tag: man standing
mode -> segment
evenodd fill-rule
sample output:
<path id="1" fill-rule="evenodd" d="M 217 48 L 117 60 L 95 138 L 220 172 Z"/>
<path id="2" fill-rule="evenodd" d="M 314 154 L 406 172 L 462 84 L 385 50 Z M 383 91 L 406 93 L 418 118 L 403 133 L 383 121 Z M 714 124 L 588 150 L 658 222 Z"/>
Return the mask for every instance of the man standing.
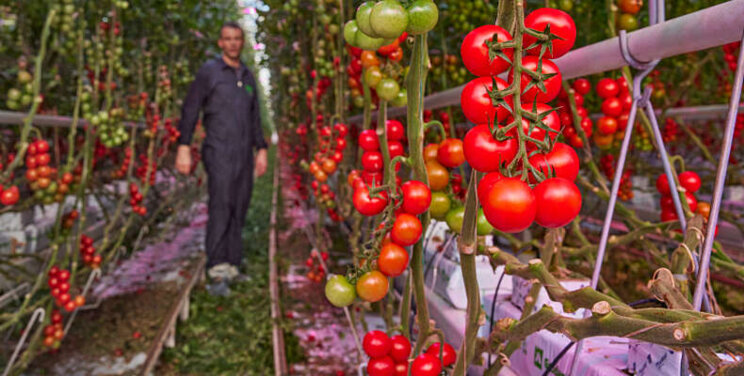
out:
<path id="1" fill-rule="evenodd" d="M 199 113 L 203 109 L 203 123 L 207 134 L 202 149 L 202 157 L 208 178 L 208 219 L 206 239 L 207 267 L 212 283 L 208 288 L 221 295 L 229 293 L 227 283 L 238 275 L 243 251 L 241 234 L 250 200 L 254 175 L 260 176 L 265 173 L 267 166 L 267 144 L 262 133 L 256 81 L 253 75 L 239 59 L 244 43 L 244 32 L 238 23 L 228 22 L 221 27 L 218 44 L 222 51 L 221 57 L 209 61 L 200 68 L 184 101 L 179 128 L 181 134 L 175 164 L 178 171 L 187 175 L 191 169 L 190 144 Z M 257 152 L 254 164 L 254 148 Z"/>

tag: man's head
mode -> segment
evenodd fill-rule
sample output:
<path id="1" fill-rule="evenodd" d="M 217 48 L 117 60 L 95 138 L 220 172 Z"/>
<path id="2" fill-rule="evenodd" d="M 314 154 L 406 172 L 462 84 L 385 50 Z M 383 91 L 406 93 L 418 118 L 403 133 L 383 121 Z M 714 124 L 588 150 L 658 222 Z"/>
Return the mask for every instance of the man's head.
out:
<path id="1" fill-rule="evenodd" d="M 220 29 L 220 37 L 218 41 L 218 45 L 227 57 L 233 59 L 238 59 L 242 50 L 244 42 L 244 33 L 240 25 L 235 22 L 225 22 Z"/>

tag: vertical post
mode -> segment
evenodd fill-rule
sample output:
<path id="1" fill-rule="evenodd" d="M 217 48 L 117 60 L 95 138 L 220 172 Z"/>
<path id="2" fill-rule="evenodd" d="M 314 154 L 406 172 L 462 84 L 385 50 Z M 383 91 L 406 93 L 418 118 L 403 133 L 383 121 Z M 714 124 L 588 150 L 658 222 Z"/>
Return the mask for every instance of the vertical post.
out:
<path id="1" fill-rule="evenodd" d="M 738 110 L 738 106 L 741 99 L 742 81 L 744 78 L 744 35 L 742 35 L 737 63 L 737 69 L 734 78 L 733 88 L 726 121 L 726 126 L 723 139 L 712 199 L 711 208 L 704 245 L 693 298 L 693 305 L 696 310 L 700 309 L 705 291 L 705 286 L 708 276 L 708 271 L 710 264 L 710 257 L 715 236 L 715 232 L 719 217 L 725 179 L 727 172 L 733 140 L 734 129 Z"/>

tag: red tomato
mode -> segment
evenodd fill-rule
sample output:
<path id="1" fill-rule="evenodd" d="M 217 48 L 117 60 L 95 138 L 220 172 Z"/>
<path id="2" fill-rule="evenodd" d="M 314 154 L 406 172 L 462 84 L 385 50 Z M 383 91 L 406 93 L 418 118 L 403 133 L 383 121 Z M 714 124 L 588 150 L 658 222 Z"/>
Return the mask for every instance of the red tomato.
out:
<path id="1" fill-rule="evenodd" d="M 612 97 L 604 100 L 601 107 L 602 112 L 607 116 L 616 117 L 621 115 L 623 111 L 623 107 L 622 103 L 620 99 L 616 97 Z"/>
<path id="2" fill-rule="evenodd" d="M 392 159 L 396 156 L 400 156 L 404 155 L 404 148 L 403 144 L 399 141 L 388 141 L 388 150 L 390 159 Z"/>
<path id="3" fill-rule="evenodd" d="M 391 346 L 390 355 L 396 363 L 406 363 L 410 355 L 411 351 L 411 343 L 405 336 L 401 335 L 396 335 L 391 338 Z"/>
<path id="4" fill-rule="evenodd" d="M 618 127 L 618 123 L 616 118 L 608 116 L 602 116 L 597 122 L 597 128 L 600 134 L 605 135 L 616 134 Z"/>
<path id="5" fill-rule="evenodd" d="M 379 143 L 377 135 L 375 131 L 370 129 L 360 132 L 358 140 L 359 145 L 363 150 L 368 151 L 375 151 L 379 150 Z"/>
<path id="6" fill-rule="evenodd" d="M 597 93 L 600 97 L 604 99 L 617 96 L 620 90 L 618 83 L 614 80 L 610 78 L 602 78 L 597 84 Z"/>
<path id="7" fill-rule="evenodd" d="M 378 151 L 367 151 L 363 153 L 361 160 L 362 166 L 365 171 L 373 172 L 377 172 L 382 171 L 383 167 L 383 159 L 382 154 Z"/>
<path id="8" fill-rule="evenodd" d="M 431 202 L 431 191 L 427 185 L 419 181 L 412 180 L 404 183 L 401 186 L 403 198 L 402 209 L 407 213 L 414 215 L 418 215 L 423 213 L 428 209 Z"/>
<path id="9" fill-rule="evenodd" d="M 411 376 L 439 376 L 442 370 L 440 362 L 438 358 L 430 354 L 422 353 L 415 359 L 411 365 Z"/>
<path id="10" fill-rule="evenodd" d="M 406 213 L 401 213 L 396 218 L 391 231 L 391 238 L 393 242 L 403 247 L 415 244 L 421 237 L 422 231 L 422 227 L 421 223 L 417 217 Z"/>
<path id="11" fill-rule="evenodd" d="M 661 198 L 660 202 L 661 210 L 664 211 L 675 211 L 674 203 L 673 198 L 669 195 L 663 195 Z"/>
<path id="12" fill-rule="evenodd" d="M 697 192 L 701 186 L 701 180 L 698 174 L 693 171 L 686 171 L 681 173 L 680 173 L 678 177 L 680 182 L 680 185 L 685 188 L 688 192 L 693 193 Z"/>
<path id="13" fill-rule="evenodd" d="M 509 138 L 502 141 L 497 141 L 492 135 L 488 125 L 483 124 L 476 126 L 469 130 L 464 139 L 463 148 L 465 158 L 471 167 L 478 171 L 485 172 L 498 171 L 501 162 L 510 163 L 518 151 L 518 141 L 513 138 Z"/>
<path id="14" fill-rule="evenodd" d="M 373 358 L 369 360 L 367 367 L 367 374 L 370 376 L 394 376 L 394 372 L 395 364 L 390 356 L 385 356 L 380 358 Z"/>
<path id="15" fill-rule="evenodd" d="M 362 178 L 363 182 L 370 186 L 378 186 L 382 185 L 382 182 L 383 176 L 381 172 L 377 172 L 363 171 L 361 177 L 362 175 Z"/>
<path id="16" fill-rule="evenodd" d="M 394 372 L 394 376 L 408 376 L 408 364 L 407 362 L 404 362 L 400 363 L 396 363 L 395 366 Z"/>
<path id="17" fill-rule="evenodd" d="M 556 139 L 561 128 L 560 120 L 557 112 L 552 111 L 542 119 L 543 124 L 555 132 L 549 132 L 551 141 Z M 533 126 L 532 132 L 529 133 L 530 121 L 525 118 L 522 118 L 522 124 L 525 135 L 526 134 L 532 138 L 539 140 L 545 140 L 546 131 L 536 126 L 536 122 Z M 541 114 L 552 110 L 552 107 L 543 103 L 537 103 L 534 107 L 532 102 L 521 105 L 523 109 L 534 113 Z M 514 120 L 510 118 L 505 122 L 508 124 Z M 516 136 L 516 130 L 514 130 L 514 136 Z M 532 145 L 531 141 L 528 145 Z"/>
<path id="18" fill-rule="evenodd" d="M 499 171 L 494 171 L 487 174 L 482 178 L 478 184 L 477 189 L 478 198 L 481 203 L 486 199 L 486 194 L 494 184 L 503 178 L 503 177 Z"/>
<path id="19" fill-rule="evenodd" d="M 493 185 L 488 191 L 484 193 L 484 199 L 482 204 L 486 218 L 491 225 L 498 230 L 504 232 L 513 233 L 522 231 L 531 225 L 535 218 L 537 207 L 535 197 L 528 184 L 515 177 L 504 177 Z"/>
<path id="20" fill-rule="evenodd" d="M 576 180 L 579 170 L 579 159 L 577 154 L 573 148 L 563 143 L 556 143 L 551 151 L 546 154 L 538 153 L 529 158 L 530 164 L 548 177 L 548 170 L 552 171 L 552 176 L 559 177 L 572 181 Z"/>
<path id="21" fill-rule="evenodd" d="M 535 84 L 526 91 L 525 88 L 534 80 L 526 73 L 522 73 L 520 84 L 521 82 L 522 97 L 521 99 L 522 103 L 532 103 L 537 97 L 537 102 L 546 103 L 556 98 L 561 88 L 562 77 L 558 68 L 553 62 L 547 59 L 542 59 L 541 70 L 541 74 L 556 74 L 543 82 L 546 90 L 542 91 Z M 533 72 L 537 72 L 539 59 L 534 56 L 525 56 L 522 61 L 524 68 Z M 513 74 L 509 75 L 509 83 L 513 82 Z"/>
<path id="22" fill-rule="evenodd" d="M 357 295 L 362 299 L 369 302 L 375 302 L 384 298 L 388 290 L 388 279 L 380 272 L 376 270 L 373 270 L 366 273 L 357 280 L 356 287 Z"/>
<path id="23" fill-rule="evenodd" d="M 6 206 L 13 205 L 17 203 L 19 199 L 19 191 L 17 186 L 11 186 L 10 188 L 4 189 L 0 195 L 0 203 Z"/>
<path id="24" fill-rule="evenodd" d="M 377 49 L 377 53 L 381 55 L 386 56 L 388 55 L 397 49 L 400 43 L 397 39 L 388 45 L 383 46 Z"/>
<path id="25" fill-rule="evenodd" d="M 444 343 L 442 350 L 442 355 L 441 360 L 444 367 L 454 364 L 456 360 L 456 353 L 454 348 L 448 343 Z M 426 353 L 435 357 L 439 358 L 441 343 L 439 342 L 434 342 L 426 351 Z"/>
<path id="26" fill-rule="evenodd" d="M 469 32 L 465 37 L 461 46 L 461 54 L 464 65 L 471 73 L 477 76 L 495 76 L 509 69 L 511 63 L 499 57 L 495 57 L 492 61 L 489 57 L 489 49 L 485 42 L 493 40 L 495 36 L 497 42 L 504 42 L 512 40 L 512 36 L 504 29 L 496 25 L 483 25 Z M 513 55 L 513 48 L 501 50 L 511 61 Z"/>
<path id="27" fill-rule="evenodd" d="M 632 106 L 633 99 L 630 93 L 628 92 L 622 92 L 618 97 L 622 104 L 623 110 L 625 112 L 629 112 Z"/>
<path id="28" fill-rule="evenodd" d="M 335 149 L 338 150 L 342 150 L 346 148 L 347 144 L 347 143 L 346 139 L 342 138 L 337 138 L 335 141 Z"/>
<path id="29" fill-rule="evenodd" d="M 556 58 L 561 56 L 568 52 L 574 45 L 576 38 L 576 27 L 574 22 L 570 15 L 560 10 L 552 8 L 540 8 L 530 13 L 524 20 L 525 27 L 541 32 L 545 31 L 547 26 L 550 25 L 550 33 L 556 35 L 561 39 L 556 39 L 552 41 L 552 54 L 549 48 L 543 56 L 550 58 Z M 525 34 L 523 38 L 523 45 L 526 49 L 535 42 L 535 38 Z M 526 50 L 528 54 L 538 56 L 541 50 L 540 46 Z"/>
<path id="30" fill-rule="evenodd" d="M 403 273 L 408 265 L 409 256 L 404 248 L 394 243 L 388 243 L 382 247 L 377 260 L 379 271 L 389 277 L 396 277 Z"/>
<path id="31" fill-rule="evenodd" d="M 353 198 L 353 205 L 362 215 L 369 216 L 373 216 L 378 214 L 384 210 L 388 202 L 388 197 L 387 192 L 384 191 L 378 192 L 377 197 L 371 198 L 369 191 L 366 187 L 360 187 L 354 191 Z"/>
<path id="32" fill-rule="evenodd" d="M 337 135 L 338 138 L 342 138 L 345 137 L 348 132 L 348 127 L 346 124 L 342 123 L 338 123 L 334 125 L 334 130 L 336 131 Z"/>
<path id="33" fill-rule="evenodd" d="M 370 358 L 378 358 L 385 357 L 390 351 L 392 344 L 391 340 L 385 332 L 377 330 L 373 330 L 365 334 L 362 345 L 364 351 Z"/>
<path id="34" fill-rule="evenodd" d="M 662 210 L 661 213 L 661 221 L 663 222 L 674 221 L 678 220 L 678 217 L 675 211 L 673 210 L 666 211 Z"/>
<path id="35" fill-rule="evenodd" d="M 561 178 L 550 178 L 537 185 L 533 191 L 537 205 L 537 210 L 535 220 L 539 225 L 548 228 L 556 228 L 565 226 L 573 220 L 578 214 L 581 208 L 581 204 L 582 200 L 580 191 L 572 181 Z"/>
<path id="36" fill-rule="evenodd" d="M 691 192 L 687 191 L 685 193 L 686 200 L 689 207 L 692 212 L 696 212 L 698 204 L 697 200 L 694 195 Z"/>
<path id="37" fill-rule="evenodd" d="M 403 125 L 400 121 L 394 120 L 387 120 L 386 125 L 386 136 L 388 140 L 399 141 L 403 139 L 405 131 Z"/>
<path id="38" fill-rule="evenodd" d="M 49 149 L 49 145 L 46 140 L 42 140 L 40 139 L 35 142 L 36 149 L 36 153 L 42 154 L 48 152 L 50 148 Z"/>
<path id="39" fill-rule="evenodd" d="M 573 87 L 577 94 L 582 95 L 582 96 L 588 94 L 591 90 L 591 84 L 589 80 L 582 78 L 575 80 L 573 84 Z"/>
<path id="40" fill-rule="evenodd" d="M 665 174 L 661 174 L 657 179 L 656 184 L 657 191 L 663 195 L 669 195 L 671 194 L 670 187 L 667 177 Z"/>
<path id="41" fill-rule="evenodd" d="M 467 119 L 476 124 L 492 124 L 503 121 L 509 115 L 509 111 L 503 106 L 495 108 L 487 91 L 493 90 L 493 81 L 496 81 L 497 90 L 504 90 L 508 85 L 505 81 L 497 77 L 479 77 L 469 82 L 463 89 L 460 100 L 463 112 Z"/>
<path id="42" fill-rule="evenodd" d="M 463 144 L 462 140 L 455 138 L 448 138 L 441 142 L 438 149 L 437 158 L 438 162 L 443 165 L 450 168 L 455 168 L 462 164 L 465 160 L 463 149 Z"/>

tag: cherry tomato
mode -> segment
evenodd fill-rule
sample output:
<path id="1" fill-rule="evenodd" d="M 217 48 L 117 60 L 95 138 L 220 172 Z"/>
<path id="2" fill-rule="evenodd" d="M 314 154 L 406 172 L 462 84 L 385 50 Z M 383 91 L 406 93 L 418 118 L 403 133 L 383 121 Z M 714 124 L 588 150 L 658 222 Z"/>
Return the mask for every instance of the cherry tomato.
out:
<path id="1" fill-rule="evenodd" d="M 401 187 L 403 198 L 402 209 L 407 213 L 414 215 L 418 215 L 423 213 L 428 209 L 432 199 L 431 191 L 427 185 L 421 182 L 415 180 L 411 180 L 404 183 Z"/>
<path id="2" fill-rule="evenodd" d="M 657 179 L 656 184 L 657 191 L 663 195 L 669 195 L 671 194 L 670 187 L 667 177 L 665 174 L 661 174 Z"/>
<path id="3" fill-rule="evenodd" d="M 429 183 L 431 190 L 436 191 L 444 189 L 449 183 L 449 171 L 437 161 L 430 161 L 425 164 L 427 172 Z"/>
<path id="4" fill-rule="evenodd" d="M 336 162 L 332 159 L 325 159 L 322 163 L 321 167 L 324 172 L 328 174 L 332 174 L 336 171 L 337 167 L 337 166 Z"/>
<path id="5" fill-rule="evenodd" d="M 372 358 L 368 361 L 367 368 L 367 374 L 370 376 L 393 376 L 394 372 L 395 364 L 391 357 L 387 356 L 376 358 Z"/>
<path id="6" fill-rule="evenodd" d="M 371 66 L 366 68 L 363 74 L 363 78 L 364 82 L 370 87 L 376 87 L 382 79 L 383 75 L 381 71 L 378 66 Z M 364 53 L 371 52 L 369 51 L 365 51 Z"/>
<path id="7" fill-rule="evenodd" d="M 400 90 L 400 87 L 396 80 L 389 78 L 384 78 L 376 85 L 375 90 L 379 98 L 386 101 L 390 101 L 396 98 Z"/>
<path id="8" fill-rule="evenodd" d="M 588 94 L 591 90 L 591 85 L 590 81 L 584 78 L 580 78 L 580 79 L 575 80 L 573 84 L 573 87 L 577 94 L 582 95 L 582 96 Z"/>
<path id="9" fill-rule="evenodd" d="M 462 206 L 451 208 L 444 218 L 450 230 L 455 233 L 460 234 L 462 229 L 464 217 L 464 207 Z"/>
<path id="10" fill-rule="evenodd" d="M 365 151 L 375 151 L 379 150 L 379 143 L 378 138 L 375 131 L 370 129 L 360 132 L 358 139 L 359 146 Z"/>
<path id="11" fill-rule="evenodd" d="M 505 107 L 501 106 L 495 108 L 487 91 L 493 90 L 493 82 L 496 81 L 497 90 L 503 90 L 509 85 L 504 81 L 497 77 L 479 77 L 469 82 L 463 89 L 460 100 L 462 109 L 464 114 L 467 119 L 476 124 L 494 124 L 504 120 L 509 116 L 509 112 Z"/>
<path id="12" fill-rule="evenodd" d="M 438 8 L 434 2 L 429 0 L 415 0 L 407 7 L 408 19 L 408 25 L 406 30 L 413 35 L 417 35 L 426 33 L 433 29 L 437 23 L 439 16 Z M 404 40 L 407 33 L 404 33 L 401 36 Z"/>
<path id="13" fill-rule="evenodd" d="M 546 103 L 557 97 L 561 87 L 562 78 L 558 67 L 551 61 L 547 59 L 542 59 L 541 66 L 541 74 L 555 74 L 555 75 L 543 81 L 545 87 L 545 91 L 538 88 L 532 78 L 526 73 L 522 73 L 520 84 L 521 82 L 522 97 L 521 99 L 522 103 L 532 103 L 537 97 L 537 102 Z M 525 56 L 522 60 L 522 64 L 526 70 L 537 72 L 540 59 L 534 56 Z M 509 83 L 513 82 L 513 74 L 509 75 Z M 532 87 L 525 91 L 526 87 L 532 83 Z"/>
<path id="14" fill-rule="evenodd" d="M 476 219 L 476 228 L 477 232 L 476 232 L 478 236 L 483 236 L 488 235 L 492 233 L 494 229 L 488 221 L 484 213 L 482 207 L 478 211 Z"/>
<path id="15" fill-rule="evenodd" d="M 339 275 L 333 275 L 327 280 L 325 288 L 325 295 L 331 304 L 337 307 L 346 307 L 353 303 L 353 302 L 356 297 L 355 287 L 343 276 Z"/>
<path id="16" fill-rule="evenodd" d="M 552 171 L 553 177 L 560 177 L 572 181 L 576 180 L 579 170 L 579 159 L 577 154 L 573 148 L 563 143 L 556 143 L 551 151 L 546 154 L 538 153 L 529 158 L 530 163 L 538 170 L 548 177 L 548 170 Z"/>
<path id="17" fill-rule="evenodd" d="M 437 158 L 438 162 L 443 165 L 450 168 L 455 168 L 462 164 L 465 160 L 463 149 L 463 144 L 462 140 L 455 138 L 448 138 L 441 142 L 438 149 Z"/>
<path id="18" fill-rule="evenodd" d="M 612 117 L 616 117 L 622 114 L 623 110 L 623 105 L 620 99 L 616 97 L 612 97 L 604 100 L 601 106 L 601 111 L 606 115 Z"/>
<path id="19" fill-rule="evenodd" d="M 376 35 L 372 36 L 388 39 L 398 38 L 406 29 L 408 25 L 408 14 L 406 10 L 398 1 L 390 0 L 384 0 L 378 2 L 373 6 L 369 16 L 369 24 Z"/>
<path id="20" fill-rule="evenodd" d="M 600 97 L 605 99 L 617 96 L 620 90 L 620 88 L 615 80 L 608 78 L 602 78 L 597 84 L 596 91 L 597 89 L 597 93 Z"/>
<path id="21" fill-rule="evenodd" d="M 20 196 L 17 186 L 11 186 L 10 188 L 4 189 L 0 195 L 0 204 L 7 206 L 16 204 L 18 201 Z"/>
<path id="22" fill-rule="evenodd" d="M 385 332 L 377 330 L 373 330 L 365 334 L 362 345 L 364 351 L 370 358 L 378 358 L 385 357 L 389 353 L 392 346 L 391 340 Z"/>
<path id="23" fill-rule="evenodd" d="M 678 217 L 675 211 L 673 210 L 666 211 L 662 210 L 661 213 L 661 221 L 664 222 L 674 221 L 678 220 Z"/>
<path id="24" fill-rule="evenodd" d="M 388 140 L 399 141 L 403 139 L 405 131 L 403 125 L 400 121 L 394 120 L 387 120 L 386 125 L 386 136 Z"/>
<path id="25" fill-rule="evenodd" d="M 557 58 L 568 52 L 574 45 L 576 38 L 576 27 L 574 22 L 569 14 L 560 10 L 552 8 L 540 8 L 530 13 L 524 20 L 524 26 L 539 32 L 544 32 L 549 24 L 550 33 L 558 36 L 560 38 L 552 40 L 552 52 L 548 48 L 543 56 L 550 58 Z M 523 38 L 523 47 L 527 48 L 537 41 L 534 37 L 525 34 Z M 541 50 L 540 46 L 526 50 L 528 54 L 538 56 Z"/>
<path id="26" fill-rule="evenodd" d="M 511 177 L 504 177 L 494 184 L 488 191 L 484 193 L 484 199 L 482 203 L 485 215 L 491 225 L 497 230 L 509 233 L 513 233 L 522 231 L 531 225 L 535 218 L 537 207 L 535 197 L 529 186 L 518 178 Z"/>
<path id="27" fill-rule="evenodd" d="M 697 200 L 694 195 L 694 194 L 686 190 L 685 194 L 686 200 L 689 207 L 692 212 L 696 212 L 698 204 Z"/>
<path id="28" fill-rule="evenodd" d="M 379 66 L 380 62 L 377 56 L 374 51 L 363 51 L 361 54 L 361 63 L 363 68 L 369 68 L 375 66 Z M 378 71 L 379 73 L 379 68 Z"/>
<path id="29" fill-rule="evenodd" d="M 370 197 L 370 191 L 365 187 L 359 187 L 354 191 L 353 198 L 353 205 L 362 215 L 369 216 L 373 216 L 378 214 L 384 210 L 388 202 L 388 197 L 387 192 L 383 191 L 377 193 L 377 197 Z"/>
<path id="30" fill-rule="evenodd" d="M 539 225 L 548 228 L 556 228 L 565 226 L 573 220 L 578 214 L 581 208 L 581 204 L 582 200 L 580 191 L 572 181 L 561 178 L 551 178 L 545 180 L 536 186 L 533 191 L 537 205 L 537 210 L 535 220 Z"/>
<path id="31" fill-rule="evenodd" d="M 377 261 L 379 270 L 388 277 L 396 277 L 403 273 L 408 265 L 409 256 L 404 248 L 394 243 L 388 243 L 382 247 Z"/>
<path id="32" fill-rule="evenodd" d="M 698 174 L 693 171 L 686 171 L 681 173 L 680 173 L 678 177 L 680 182 L 680 185 L 685 188 L 688 192 L 693 193 L 697 192 L 701 186 L 701 180 Z"/>
<path id="33" fill-rule="evenodd" d="M 336 131 L 337 135 L 338 138 L 342 138 L 346 136 L 348 132 L 348 126 L 342 123 L 338 123 L 334 125 L 334 130 Z"/>
<path id="34" fill-rule="evenodd" d="M 616 118 L 608 116 L 602 116 L 597 122 L 597 128 L 600 134 L 606 135 L 615 134 L 618 128 L 618 123 Z"/>
<path id="35" fill-rule="evenodd" d="M 482 178 L 478 184 L 477 189 L 478 198 L 480 202 L 485 202 L 486 194 L 494 184 L 503 178 L 500 172 L 495 171 L 487 174 Z"/>
<path id="36" fill-rule="evenodd" d="M 696 212 L 701 215 L 707 220 L 708 220 L 710 213 L 711 207 L 710 203 L 702 201 L 698 203 Z"/>
<path id="37" fill-rule="evenodd" d="M 377 172 L 382 171 L 383 167 L 383 159 L 382 154 L 378 151 L 367 151 L 363 153 L 361 160 L 362 166 L 365 171 L 373 172 Z"/>
<path id="38" fill-rule="evenodd" d="M 400 363 L 407 362 L 411 352 L 412 347 L 410 342 L 405 336 L 401 335 L 396 335 L 391 338 L 391 344 L 390 355 L 395 362 Z"/>
<path id="39" fill-rule="evenodd" d="M 442 348 L 442 355 L 441 360 L 445 368 L 455 363 L 456 359 L 456 352 L 454 348 L 448 343 L 444 343 L 444 346 L 442 347 L 440 342 L 435 342 L 426 350 L 426 354 L 439 358 L 440 354 L 440 348 Z"/>
<path id="40" fill-rule="evenodd" d="M 369 302 L 375 302 L 384 298 L 388 290 L 388 279 L 379 271 L 373 270 L 366 273 L 357 280 L 356 287 L 357 295 L 362 299 Z"/>
<path id="41" fill-rule="evenodd" d="M 422 353 L 415 359 L 411 365 L 411 376 L 439 376 L 442 370 L 440 360 L 435 356 L 426 353 Z"/>
<path id="42" fill-rule="evenodd" d="M 396 218 L 391 231 L 391 238 L 393 242 L 403 247 L 415 244 L 421 237 L 422 231 L 422 227 L 421 223 L 417 217 L 406 213 L 401 213 Z"/>
<path id="43" fill-rule="evenodd" d="M 498 141 L 492 136 L 491 131 L 488 125 L 483 124 L 476 126 L 469 130 L 465 137 L 463 145 L 464 155 L 470 166 L 477 171 L 486 172 L 497 171 L 502 163 L 510 163 L 516 154 L 519 146 L 517 140 L 513 138 L 509 138 L 502 141 Z"/>
<path id="44" fill-rule="evenodd" d="M 408 362 L 406 361 L 407 362 L 403 362 L 397 363 L 395 365 L 394 376 L 408 376 Z"/>
<path id="45" fill-rule="evenodd" d="M 643 4 L 643 0 L 618 0 L 618 6 L 622 12 L 630 14 L 637 14 L 640 10 Z"/>
<path id="46" fill-rule="evenodd" d="M 437 161 L 437 156 L 439 145 L 437 144 L 429 144 L 425 146 L 423 154 L 424 160 L 426 162 L 432 161 Z"/>
<path id="47" fill-rule="evenodd" d="M 362 174 L 362 178 L 363 182 L 370 186 L 380 186 L 382 183 L 383 176 L 381 172 L 377 172 L 363 171 Z"/>
<path id="48" fill-rule="evenodd" d="M 400 42 L 396 39 L 391 43 L 387 45 L 380 47 L 377 51 L 380 55 L 387 56 L 398 48 L 400 44 Z"/>
<path id="49" fill-rule="evenodd" d="M 499 26 L 495 25 L 483 25 L 469 32 L 465 37 L 462 43 L 460 51 L 463 63 L 468 70 L 473 74 L 477 76 L 495 76 L 505 71 L 510 68 L 513 55 L 513 48 L 503 49 L 502 52 L 509 58 L 509 62 L 498 56 L 492 60 L 489 57 L 489 48 L 486 44 L 487 41 L 493 41 L 495 37 L 497 42 L 506 42 L 512 40 L 512 36 L 506 30 Z"/>
<path id="50" fill-rule="evenodd" d="M 554 131 L 548 132 L 551 140 L 555 140 L 556 139 L 561 128 L 558 112 L 552 111 L 552 107 L 543 103 L 526 103 L 522 105 L 523 109 L 534 113 L 541 114 L 550 111 L 542 120 L 543 124 Z M 546 136 L 546 130 L 539 128 L 534 122 L 532 132 L 529 131 L 530 125 L 530 121 L 525 118 L 522 118 L 522 124 L 525 135 L 526 134 L 532 138 L 539 140 L 545 140 Z M 508 118 L 506 124 L 511 123 L 514 119 Z M 516 138 L 516 129 L 513 134 Z M 532 145 L 531 141 L 528 145 Z"/>
<path id="51" fill-rule="evenodd" d="M 447 194 L 438 190 L 437 192 L 432 192 L 432 197 L 431 204 L 429 210 L 432 217 L 437 220 L 444 220 L 446 215 L 449 211 L 451 206 L 451 200 Z"/>

